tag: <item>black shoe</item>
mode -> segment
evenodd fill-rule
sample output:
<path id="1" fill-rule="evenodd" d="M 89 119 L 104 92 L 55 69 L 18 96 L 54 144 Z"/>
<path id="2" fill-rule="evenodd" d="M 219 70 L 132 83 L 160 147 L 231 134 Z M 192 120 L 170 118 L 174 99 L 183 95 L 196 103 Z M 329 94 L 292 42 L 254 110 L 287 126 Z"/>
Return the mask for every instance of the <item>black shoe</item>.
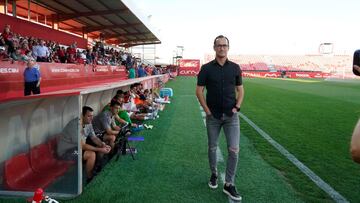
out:
<path id="1" fill-rule="evenodd" d="M 208 184 L 211 189 L 216 189 L 218 187 L 217 180 L 217 175 L 216 174 L 212 174 L 210 180 Z"/>
<path id="2" fill-rule="evenodd" d="M 96 166 L 95 164 L 94 171 L 97 175 L 98 174 L 102 171 L 102 165 L 101 164 L 97 164 Z"/>
<path id="3" fill-rule="evenodd" d="M 93 179 L 93 177 L 89 178 L 86 179 L 86 184 L 89 184 Z"/>
<path id="4" fill-rule="evenodd" d="M 241 201 L 242 197 L 240 196 L 236 190 L 235 186 L 230 184 L 229 186 L 226 186 L 226 184 L 224 184 L 223 192 L 228 195 L 231 199 L 237 201 Z"/>

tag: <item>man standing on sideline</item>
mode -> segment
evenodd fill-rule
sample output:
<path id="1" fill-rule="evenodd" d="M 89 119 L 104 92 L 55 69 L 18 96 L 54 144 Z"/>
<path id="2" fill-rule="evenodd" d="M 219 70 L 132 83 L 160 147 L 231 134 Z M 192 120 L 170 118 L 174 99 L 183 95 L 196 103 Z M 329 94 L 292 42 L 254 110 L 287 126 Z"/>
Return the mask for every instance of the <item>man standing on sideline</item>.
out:
<path id="1" fill-rule="evenodd" d="M 41 75 L 39 70 L 38 67 L 35 67 L 35 59 L 31 58 L 30 58 L 27 63 L 27 67 L 24 71 L 24 96 L 26 96 L 31 95 L 31 91 L 34 94 L 40 94 L 40 89 Z"/>
<path id="2" fill-rule="evenodd" d="M 240 134 L 240 125 L 237 113 L 240 109 L 244 95 L 244 91 L 242 83 L 241 70 L 238 64 L 232 62 L 227 59 L 227 56 L 229 48 L 229 41 L 225 36 L 221 35 L 215 38 L 213 47 L 216 54 L 215 60 L 212 61 L 202 66 L 198 76 L 196 91 L 196 95 L 200 103 L 206 114 L 206 123 L 208 139 L 208 154 L 211 173 L 211 177 L 208 184 L 210 188 L 214 189 L 218 187 L 217 180 L 218 176 L 216 150 L 217 152 L 219 134 L 222 127 L 224 131 L 227 143 L 228 151 L 228 155 L 225 180 L 223 191 L 225 193 L 233 200 L 240 201 L 241 197 L 238 193 L 234 184 L 235 177 L 238 159 Z M 206 101 L 203 94 L 205 86 L 207 91 Z M 237 98 L 235 90 L 237 91 Z"/>

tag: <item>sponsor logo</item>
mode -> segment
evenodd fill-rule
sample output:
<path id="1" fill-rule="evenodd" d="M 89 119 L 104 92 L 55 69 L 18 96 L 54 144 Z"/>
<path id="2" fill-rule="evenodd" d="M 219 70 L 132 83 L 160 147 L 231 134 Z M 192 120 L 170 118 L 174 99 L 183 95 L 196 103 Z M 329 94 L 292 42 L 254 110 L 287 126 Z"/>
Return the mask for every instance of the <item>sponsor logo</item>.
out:
<path id="1" fill-rule="evenodd" d="M 243 72 L 242 76 L 243 75 L 245 77 L 278 77 L 279 75 L 275 73 L 261 73 L 247 72 Z"/>
<path id="2" fill-rule="evenodd" d="M 114 72 L 124 72 L 125 70 L 125 68 L 117 67 L 111 67 L 111 71 Z"/>
<path id="3" fill-rule="evenodd" d="M 19 68 L 0 68 L 0 73 L 19 73 Z"/>
<path id="4" fill-rule="evenodd" d="M 322 78 L 323 76 L 324 75 L 318 73 L 314 75 L 314 78 Z"/>
<path id="5" fill-rule="evenodd" d="M 199 73 L 197 71 L 191 70 L 180 70 L 180 75 L 196 75 Z"/>
<path id="6" fill-rule="evenodd" d="M 298 77 L 310 77 L 309 74 L 301 73 L 296 73 L 295 76 Z"/>
<path id="7" fill-rule="evenodd" d="M 180 61 L 180 67 L 186 67 L 184 68 L 193 67 L 199 67 L 200 65 L 200 61 Z"/>
<path id="8" fill-rule="evenodd" d="M 277 77 L 279 76 L 275 73 L 271 73 L 273 74 L 264 74 L 265 77 Z"/>
<path id="9" fill-rule="evenodd" d="M 95 67 L 94 72 L 109 72 L 109 69 L 107 68 L 96 68 Z"/>
<path id="10" fill-rule="evenodd" d="M 250 73 L 244 72 L 243 75 L 247 77 L 262 77 L 262 75 L 257 73 Z"/>
<path id="11" fill-rule="evenodd" d="M 54 73 L 75 73 L 80 72 L 80 69 L 70 68 L 55 68 L 51 69 L 51 72 Z"/>

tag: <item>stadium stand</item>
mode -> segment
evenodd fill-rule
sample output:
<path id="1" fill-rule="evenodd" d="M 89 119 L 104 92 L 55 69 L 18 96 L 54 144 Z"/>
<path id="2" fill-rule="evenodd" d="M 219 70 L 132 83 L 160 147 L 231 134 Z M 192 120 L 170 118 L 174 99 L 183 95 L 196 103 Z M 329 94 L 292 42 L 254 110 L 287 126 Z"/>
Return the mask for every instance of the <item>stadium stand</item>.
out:
<path id="1" fill-rule="evenodd" d="M 351 56 L 347 55 L 230 55 L 229 58 L 240 65 L 243 71 L 271 71 L 269 72 L 284 71 L 319 72 L 327 73 L 350 72 L 352 65 L 352 60 Z M 213 59 L 213 55 L 205 55 L 205 63 Z"/>

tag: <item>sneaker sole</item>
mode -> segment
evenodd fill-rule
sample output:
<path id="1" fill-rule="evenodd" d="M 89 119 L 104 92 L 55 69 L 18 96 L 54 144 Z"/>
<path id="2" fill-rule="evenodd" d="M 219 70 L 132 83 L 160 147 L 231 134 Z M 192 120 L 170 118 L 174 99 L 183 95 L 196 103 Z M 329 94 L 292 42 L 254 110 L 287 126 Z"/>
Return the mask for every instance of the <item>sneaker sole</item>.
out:
<path id="1" fill-rule="evenodd" d="M 232 196 L 229 192 L 224 189 L 223 188 L 223 192 L 228 195 L 231 199 L 237 201 L 241 201 L 242 199 L 242 197 L 236 197 Z"/>
<path id="2" fill-rule="evenodd" d="M 211 189 L 215 189 L 219 186 L 217 185 L 214 186 L 212 185 L 210 183 L 209 181 L 208 185 Z"/>

